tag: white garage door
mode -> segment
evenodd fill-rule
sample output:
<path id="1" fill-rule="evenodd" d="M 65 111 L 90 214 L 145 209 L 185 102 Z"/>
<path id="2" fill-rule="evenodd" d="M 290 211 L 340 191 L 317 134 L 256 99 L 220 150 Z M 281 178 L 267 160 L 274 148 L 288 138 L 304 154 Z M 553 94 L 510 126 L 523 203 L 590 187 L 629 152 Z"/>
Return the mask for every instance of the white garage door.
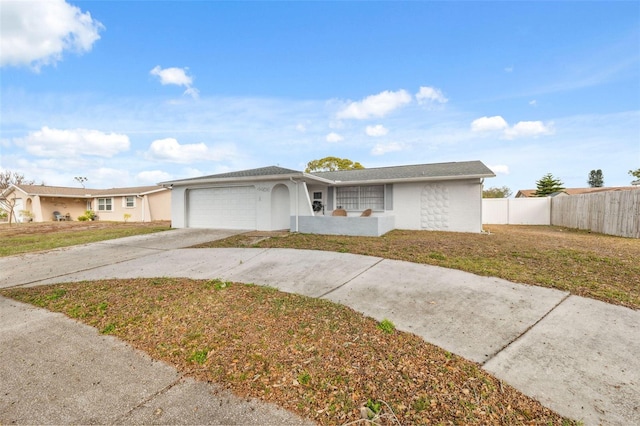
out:
<path id="1" fill-rule="evenodd" d="M 193 189 L 188 191 L 187 199 L 187 226 L 192 228 L 246 229 L 251 230 L 256 230 L 256 197 L 255 188 L 251 186 L 243 186 L 241 187 L 211 188 Z"/>

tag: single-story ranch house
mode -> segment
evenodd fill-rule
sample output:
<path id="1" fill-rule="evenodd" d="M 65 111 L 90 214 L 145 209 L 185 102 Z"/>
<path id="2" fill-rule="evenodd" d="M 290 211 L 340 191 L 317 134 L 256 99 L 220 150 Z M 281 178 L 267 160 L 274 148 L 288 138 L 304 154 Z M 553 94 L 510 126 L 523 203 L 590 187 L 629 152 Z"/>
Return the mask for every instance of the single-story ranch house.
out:
<path id="1" fill-rule="evenodd" d="M 113 221 L 129 221 L 144 222 L 171 219 L 171 191 L 161 186 L 152 186 L 105 189 L 92 189 L 36 185 L 10 185 L 2 194 L 2 198 L 6 198 L 13 207 L 14 217 L 17 222 L 31 221 L 38 222 L 61 220 L 76 220 L 88 210 L 93 211 L 100 220 Z"/>
<path id="2" fill-rule="evenodd" d="M 394 229 L 421 230 L 441 230 L 463 232 L 482 232 L 482 190 L 484 178 L 496 175 L 480 161 L 469 161 L 336 171 L 307 173 L 275 166 L 159 183 L 172 189 L 172 226 L 178 228 L 216 228 L 265 231 L 284 230 L 306 233 L 378 236 Z"/>

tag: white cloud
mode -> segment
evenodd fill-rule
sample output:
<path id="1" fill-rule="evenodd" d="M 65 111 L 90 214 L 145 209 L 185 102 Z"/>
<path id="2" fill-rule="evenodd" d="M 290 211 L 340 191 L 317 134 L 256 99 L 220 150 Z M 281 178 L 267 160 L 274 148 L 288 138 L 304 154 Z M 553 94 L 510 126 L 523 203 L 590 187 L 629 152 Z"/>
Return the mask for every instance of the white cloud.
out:
<path id="1" fill-rule="evenodd" d="M 546 124 L 541 121 L 521 121 L 510 127 L 507 122 L 500 116 L 485 117 L 474 120 L 471 124 L 471 130 L 475 132 L 484 132 L 501 131 L 503 139 L 513 139 L 523 137 L 536 137 L 542 135 L 554 134 L 553 123 Z"/>
<path id="2" fill-rule="evenodd" d="M 153 170 L 151 171 L 143 171 L 137 174 L 136 179 L 140 184 L 145 185 L 154 185 L 160 182 L 167 181 L 171 179 L 172 175 L 166 172 L 159 170 Z"/>
<path id="3" fill-rule="evenodd" d="M 387 144 L 383 144 L 379 143 L 374 146 L 371 151 L 371 155 L 380 156 L 378 155 L 383 155 L 387 153 L 405 150 L 407 148 L 406 144 L 396 142 L 392 142 Z"/>
<path id="4" fill-rule="evenodd" d="M 388 134 L 389 130 L 382 125 L 376 125 L 374 126 L 367 126 L 365 130 L 367 135 L 369 136 L 376 137 L 383 136 L 387 134 Z"/>
<path id="5" fill-rule="evenodd" d="M 552 124 L 546 124 L 541 121 L 520 121 L 512 127 L 505 130 L 504 135 L 506 139 L 512 139 L 522 137 L 536 137 L 536 136 L 553 134 L 554 130 Z"/>
<path id="6" fill-rule="evenodd" d="M 428 87 L 422 86 L 419 91 L 415 96 L 419 104 L 423 104 L 432 102 L 445 103 L 449 101 L 443 94 L 440 90 L 432 87 Z"/>
<path id="7" fill-rule="evenodd" d="M 16 145 L 24 147 L 30 154 L 41 157 L 72 157 L 82 155 L 87 155 L 103 157 L 111 157 L 118 153 L 130 150 L 130 141 L 128 135 L 113 133 L 104 133 L 98 130 L 80 129 L 71 129 L 67 130 L 53 129 L 45 126 L 39 131 L 30 132 L 26 137 L 14 139 Z"/>
<path id="8" fill-rule="evenodd" d="M 490 166 L 487 166 L 496 174 L 503 174 L 507 175 L 510 173 L 509 168 L 507 165 L 494 165 Z"/>
<path id="9" fill-rule="evenodd" d="M 305 133 L 306 131 L 307 130 L 305 125 L 301 123 L 300 123 L 296 125 L 296 130 L 301 133 Z"/>
<path id="10" fill-rule="evenodd" d="M 388 91 L 382 92 L 376 95 L 372 95 L 358 102 L 352 102 L 346 107 L 337 113 L 337 119 L 367 119 L 373 117 L 382 117 L 396 109 L 401 107 L 406 104 L 410 103 L 412 99 L 410 94 L 404 90 L 400 90 L 396 92 Z"/>
<path id="11" fill-rule="evenodd" d="M 529 105 L 533 106 L 537 106 L 537 102 L 534 98 L 534 100 L 531 100 L 529 103 Z"/>
<path id="12" fill-rule="evenodd" d="M 163 69 L 159 66 L 155 66 L 149 73 L 159 77 L 162 85 L 170 85 L 170 84 L 187 87 L 191 85 L 193 81 L 192 77 L 191 77 L 186 74 L 186 69 L 173 67 L 169 68 Z"/>
<path id="13" fill-rule="evenodd" d="M 213 174 L 211 173 L 205 172 L 195 168 L 187 167 L 183 170 L 183 175 L 187 177 L 197 177 L 209 174 Z M 234 171 L 230 169 L 226 171 Z"/>
<path id="14" fill-rule="evenodd" d="M 102 184 L 101 187 L 124 187 L 131 186 L 131 179 L 128 171 L 126 170 L 103 167 L 100 167 L 95 170 L 92 170 L 90 176 L 89 175 L 90 182 L 109 182 L 106 185 Z"/>
<path id="15" fill-rule="evenodd" d="M 220 161 L 236 155 L 234 146 L 221 146 L 213 149 L 202 143 L 181 145 L 175 138 L 166 138 L 153 141 L 150 146 L 146 154 L 148 159 L 179 163 L 184 163 L 208 161 Z"/>
<path id="16" fill-rule="evenodd" d="M 341 141 L 345 139 L 339 134 L 334 132 L 330 132 L 326 137 L 326 141 L 332 143 L 336 143 Z"/>
<path id="17" fill-rule="evenodd" d="M 192 98 L 197 99 L 199 96 L 199 90 L 193 87 L 188 87 L 183 94 L 191 96 Z"/>
<path id="18" fill-rule="evenodd" d="M 505 67 L 504 70 L 505 72 L 510 73 L 514 71 L 514 67 L 512 66 L 508 66 L 510 67 Z"/>
<path id="19" fill-rule="evenodd" d="M 502 116 L 498 116 L 486 117 L 486 116 L 475 120 L 471 123 L 471 127 L 472 131 L 477 132 L 492 131 L 499 130 L 504 130 L 509 126 Z"/>
<path id="20" fill-rule="evenodd" d="M 172 67 L 163 69 L 159 66 L 155 66 L 150 72 L 150 74 L 159 77 L 161 85 L 175 85 L 185 87 L 184 95 L 191 95 L 194 99 L 199 97 L 199 91 L 193 86 L 193 77 L 189 76 L 187 73 L 188 68 L 180 68 Z"/>
<path id="21" fill-rule="evenodd" d="M 90 51 L 93 45 L 100 37 L 99 32 L 105 28 L 99 21 L 93 19 L 89 12 L 82 12 L 78 7 L 70 5 L 63 0 L 51 0 L 47 1 L 2 1 L 0 17 L 0 66 L 29 66 L 38 71 L 43 65 L 54 65 L 61 60 L 64 51 L 71 51 L 81 53 Z"/>

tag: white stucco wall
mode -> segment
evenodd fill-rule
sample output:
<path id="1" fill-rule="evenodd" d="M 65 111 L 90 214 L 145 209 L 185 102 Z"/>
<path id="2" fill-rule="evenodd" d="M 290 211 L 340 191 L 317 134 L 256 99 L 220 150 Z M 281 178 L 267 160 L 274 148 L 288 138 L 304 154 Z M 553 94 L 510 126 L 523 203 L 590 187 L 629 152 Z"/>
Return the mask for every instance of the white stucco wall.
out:
<path id="1" fill-rule="evenodd" d="M 237 182 L 224 185 L 216 184 L 184 185 L 176 185 L 172 188 L 171 201 L 172 228 L 183 228 L 188 226 L 187 219 L 187 191 L 191 189 L 214 188 L 220 188 L 232 186 L 251 186 L 255 188 L 256 204 L 256 229 L 266 231 L 282 229 L 282 220 L 272 217 L 272 213 L 281 215 L 284 210 L 276 206 L 272 206 L 272 202 L 285 199 L 284 188 L 288 190 L 289 203 L 288 207 L 289 217 L 293 218 L 291 231 L 295 231 L 295 217 L 312 215 L 311 203 L 305 182 L 294 182 L 290 180 L 279 180 L 275 181 L 245 182 Z M 281 185 L 276 190 L 278 194 L 274 197 L 272 193 L 277 185 Z"/>
<path id="2" fill-rule="evenodd" d="M 395 225 L 397 229 L 422 230 L 434 230 L 460 232 L 482 232 L 482 200 L 481 196 L 482 186 L 479 179 L 450 181 L 409 183 L 394 184 L 393 192 L 394 198 L 393 210 L 386 213 L 395 215 Z"/>
<path id="3" fill-rule="evenodd" d="M 461 232 L 482 232 L 482 202 L 481 193 L 482 187 L 479 179 L 453 181 L 410 183 L 393 183 L 393 209 L 375 214 L 382 216 L 394 216 L 395 227 L 399 229 L 434 230 Z M 311 186 L 307 189 L 307 185 L 303 182 L 296 183 L 288 180 L 245 182 L 232 184 L 242 186 L 253 186 L 256 190 L 256 229 L 265 231 L 281 229 L 283 221 L 273 217 L 272 214 L 282 214 L 283 209 L 271 204 L 277 200 L 283 200 L 283 186 L 289 190 L 290 230 L 296 232 L 296 217 L 313 216 L 311 194 L 315 191 L 323 190 L 324 204 L 328 202 L 326 188 Z M 223 185 L 174 186 L 172 190 L 172 227 L 182 228 L 187 226 L 186 198 L 186 189 L 192 189 L 231 186 Z M 276 185 L 282 185 L 277 189 L 278 195 L 272 194 Z"/>

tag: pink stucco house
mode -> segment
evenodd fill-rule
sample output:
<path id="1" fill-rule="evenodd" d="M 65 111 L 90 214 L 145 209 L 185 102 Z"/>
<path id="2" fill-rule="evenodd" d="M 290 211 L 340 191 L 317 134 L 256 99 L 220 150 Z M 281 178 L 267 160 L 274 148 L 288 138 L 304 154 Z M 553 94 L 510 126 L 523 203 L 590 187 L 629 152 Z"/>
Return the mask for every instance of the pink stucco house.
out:
<path id="1" fill-rule="evenodd" d="M 12 207 L 13 219 L 18 222 L 32 221 L 41 222 L 60 220 L 76 220 L 88 210 L 92 211 L 98 216 L 99 220 L 145 222 L 171 219 L 171 191 L 161 186 L 148 186 L 123 188 L 101 189 L 76 188 L 41 185 L 10 185 L 2 194 L 1 198 L 9 201 L 4 203 Z M 59 217 L 54 217 L 54 212 L 59 213 Z"/>

